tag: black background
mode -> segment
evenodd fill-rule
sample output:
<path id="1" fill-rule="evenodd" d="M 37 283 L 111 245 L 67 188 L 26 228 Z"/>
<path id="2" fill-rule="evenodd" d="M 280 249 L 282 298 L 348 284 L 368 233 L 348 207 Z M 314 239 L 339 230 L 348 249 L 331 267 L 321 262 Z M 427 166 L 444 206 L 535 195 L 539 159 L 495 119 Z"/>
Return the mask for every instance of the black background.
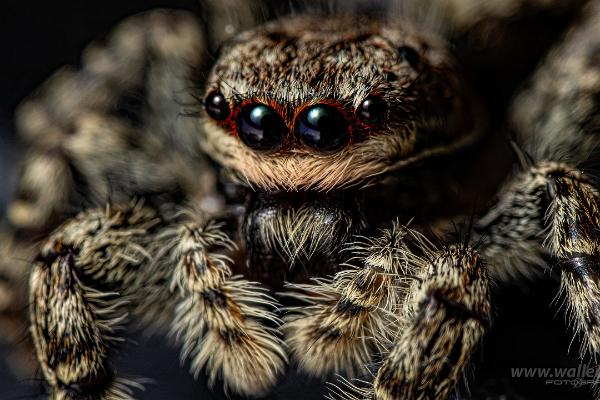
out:
<path id="1" fill-rule="evenodd" d="M 0 5 L 0 213 L 10 191 L 9 185 L 12 167 L 19 154 L 12 124 L 12 114 L 19 101 L 61 65 L 78 63 L 80 53 L 86 43 L 107 33 L 110 27 L 126 16 L 148 9 L 159 7 L 182 8 L 198 13 L 201 7 L 194 1 L 164 1 L 142 0 L 112 1 L 74 1 L 58 0 L 33 2 L 8 0 Z M 472 397 L 479 399 L 535 399 L 592 398 L 587 388 L 569 388 L 545 385 L 543 379 L 510 377 L 510 367 L 575 367 L 581 363 L 577 357 L 578 347 L 576 341 L 568 352 L 572 334 L 565 327 L 564 317 L 557 305 L 550 306 L 558 290 L 558 283 L 555 278 L 549 276 L 539 281 L 518 285 L 495 285 L 495 323 L 481 350 L 475 357 L 471 389 Z M 180 369 L 177 350 L 168 346 L 159 339 L 148 339 L 134 334 L 135 345 L 125 346 L 117 359 L 117 368 L 122 374 L 149 377 L 155 381 L 137 396 L 144 399 L 215 399 L 224 397 L 218 388 L 213 392 L 207 390 L 201 377 L 196 383 L 187 372 L 187 366 Z M 43 398 L 38 374 L 26 378 L 14 376 L 6 363 L 0 357 L 0 399 Z M 319 382 L 308 382 L 303 377 L 293 376 L 284 381 L 271 398 L 288 399 L 304 399 L 317 398 L 322 386 Z"/>

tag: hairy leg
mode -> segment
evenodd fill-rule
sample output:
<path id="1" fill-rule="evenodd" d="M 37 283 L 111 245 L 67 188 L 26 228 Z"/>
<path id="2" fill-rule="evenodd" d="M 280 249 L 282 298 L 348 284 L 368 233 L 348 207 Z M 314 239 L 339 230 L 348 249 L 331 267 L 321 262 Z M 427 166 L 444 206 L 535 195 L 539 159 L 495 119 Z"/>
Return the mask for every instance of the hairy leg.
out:
<path id="1" fill-rule="evenodd" d="M 483 263 L 472 249 L 457 245 L 438 250 L 420 234 L 396 223 L 391 229 L 383 231 L 378 237 L 353 245 L 350 249 L 362 267 L 354 267 L 338 273 L 330 280 L 319 280 L 315 285 L 292 285 L 295 299 L 309 301 L 309 306 L 292 308 L 284 326 L 287 342 L 301 367 L 309 373 L 322 376 L 331 371 L 348 373 L 366 372 L 375 362 L 378 353 L 387 355 L 378 372 L 373 387 L 360 388 L 347 381 L 334 388 L 332 395 L 345 399 L 371 398 L 386 399 L 441 399 L 449 396 L 461 376 L 472 352 L 479 342 L 489 323 L 490 313 L 488 282 Z"/>
<path id="2" fill-rule="evenodd" d="M 283 328 L 286 335 L 286 341 L 294 358 L 298 361 L 300 368 L 313 376 L 326 376 L 327 373 L 340 372 L 351 375 L 366 371 L 368 366 L 372 364 L 374 355 L 390 339 L 393 322 L 393 310 L 401 300 L 402 275 L 411 273 L 406 257 L 407 248 L 404 240 L 409 231 L 397 223 L 392 228 L 384 231 L 377 237 L 354 243 L 347 252 L 355 257 L 349 261 L 349 268 L 338 273 L 331 279 L 319 279 L 313 284 L 301 284 L 287 285 L 293 291 L 287 294 L 295 299 L 309 305 L 289 308 Z"/>
<path id="3" fill-rule="evenodd" d="M 197 118 L 181 118 L 187 104 L 191 104 L 191 77 L 194 68 L 199 67 L 204 56 L 204 40 L 198 21 L 191 15 L 183 12 L 162 10 L 149 12 L 129 18 L 113 30 L 103 42 L 93 43 L 85 49 L 80 68 L 63 67 L 19 106 L 15 116 L 17 131 L 27 146 L 15 190 L 0 232 L 0 336 L 11 343 L 12 348 L 21 347 L 26 317 L 26 287 L 33 259 L 40 242 L 65 219 L 75 215 L 79 210 L 111 203 L 126 203 L 132 198 L 143 198 L 158 205 L 184 194 L 206 200 L 214 188 L 214 175 L 196 151 Z M 194 173 L 193 183 L 187 174 Z M 181 168 L 180 163 L 185 163 L 189 168 Z M 208 200 L 209 205 L 220 203 Z"/>
<path id="4" fill-rule="evenodd" d="M 520 147 L 535 161 L 553 161 L 575 166 L 595 160 L 600 143 L 600 60 L 598 50 L 600 46 L 600 1 L 589 1 L 581 16 L 567 33 L 559 45 L 552 49 L 532 78 L 512 103 L 510 114 L 511 128 Z"/>
<path id="5" fill-rule="evenodd" d="M 129 201 L 131 197 L 172 192 L 183 188 L 187 178 L 178 162 L 202 163 L 202 157 L 187 157 L 197 146 L 195 134 L 198 130 L 196 119 L 179 117 L 192 99 L 189 89 L 192 85 L 192 69 L 201 65 L 204 54 L 203 37 L 198 23 L 192 15 L 181 12 L 153 11 L 129 18 L 117 27 L 102 44 L 93 43 L 85 49 L 80 70 L 65 67 L 56 72 L 40 89 L 21 104 L 15 115 L 17 130 L 22 139 L 28 146 L 13 201 L 9 204 L 7 216 L 10 223 L 15 229 L 39 232 L 54 228 L 65 213 L 72 214 L 83 206 L 100 206 L 110 200 L 116 203 Z"/>
<path id="6" fill-rule="evenodd" d="M 492 264 L 492 271 L 502 271 L 496 276 L 511 277 L 518 271 L 533 269 L 531 262 L 545 266 L 543 255 L 548 254 L 560 272 L 562 289 L 565 295 L 569 321 L 583 337 L 583 351 L 596 358 L 600 348 L 600 267 L 598 263 L 600 252 L 600 219 L 597 184 L 591 176 L 575 167 L 594 163 L 600 143 L 600 66 L 596 49 L 600 47 L 600 1 L 591 1 L 585 8 L 581 19 L 566 35 L 564 39 L 548 56 L 530 82 L 513 102 L 511 114 L 512 126 L 519 146 L 522 150 L 522 170 L 499 192 L 499 201 L 474 227 L 483 239 L 482 252 Z M 496 255 L 505 255 L 504 260 Z"/>
<path id="7" fill-rule="evenodd" d="M 205 367 L 211 384 L 218 378 L 222 379 L 226 388 L 247 395 L 260 395 L 272 387 L 285 366 L 287 359 L 283 343 L 276 329 L 281 323 L 273 312 L 277 304 L 258 283 L 248 281 L 239 276 L 233 276 L 229 265 L 231 260 L 222 255 L 234 246 L 230 239 L 221 231 L 220 226 L 196 213 L 186 212 L 181 216 L 182 221 L 160 235 L 171 246 L 170 257 L 175 268 L 171 283 L 171 290 L 176 290 L 180 296 L 172 325 L 172 331 L 183 345 L 182 358 L 191 358 L 191 370 L 196 376 Z"/>
<path id="8" fill-rule="evenodd" d="M 383 400 L 418 399 L 446 399 L 456 391 L 456 385 L 463 374 L 473 352 L 480 342 L 490 323 L 490 313 L 489 284 L 484 263 L 476 252 L 462 244 L 456 244 L 432 252 L 427 248 L 422 257 L 411 256 L 411 262 L 419 272 L 414 277 L 405 302 L 397 311 L 400 318 L 396 327 L 397 334 L 377 372 L 374 382 L 366 386 L 346 382 L 344 387 L 335 387 L 334 394 L 341 399 L 379 399 Z"/>
<path id="9" fill-rule="evenodd" d="M 480 222 L 476 228 L 486 236 L 481 248 L 484 254 L 497 254 L 501 246 L 510 248 L 511 244 L 520 251 L 512 251 L 508 263 L 516 263 L 525 266 L 532 253 L 538 254 L 545 250 L 552 258 L 555 265 L 560 269 L 562 290 L 565 294 L 569 321 L 575 325 L 575 330 L 583 335 L 584 345 L 582 350 L 596 357 L 600 350 L 600 239 L 599 231 L 600 217 L 598 190 L 590 179 L 583 173 L 559 163 L 545 162 L 536 165 L 521 173 L 507 189 L 503 199 Z M 535 233 L 530 239 L 538 238 L 536 244 L 517 235 L 519 231 Z M 532 204 L 540 205 L 532 208 Z"/>
<path id="10" fill-rule="evenodd" d="M 372 394 L 372 398 L 393 400 L 408 399 L 446 399 L 452 394 L 468 363 L 471 355 L 480 342 L 490 323 L 490 303 L 489 284 L 484 262 L 475 251 L 461 244 L 443 248 L 433 254 L 426 255 L 425 262 L 417 261 L 422 264 L 422 274 L 419 282 L 415 286 L 407 303 L 408 307 L 404 316 L 406 328 L 402 330 L 389 354 L 377 373 Z"/>
<path id="11" fill-rule="evenodd" d="M 118 332 L 127 316 L 128 302 L 137 303 L 136 289 L 152 283 L 156 276 L 142 267 L 150 262 L 147 250 L 149 234 L 160 222 L 155 212 L 139 205 L 131 207 L 117 207 L 105 210 L 90 210 L 67 222 L 54 232 L 44 244 L 35 262 L 30 280 L 30 314 L 31 332 L 43 374 L 51 389 L 51 399 L 131 399 L 130 382 L 115 377 L 109 362 L 110 350 L 119 339 Z"/>
<path id="12" fill-rule="evenodd" d="M 183 344 L 182 357 L 192 357 L 192 369 L 196 375 L 205 366 L 212 382 L 219 377 L 234 391 L 249 394 L 259 394 L 272 386 L 285 364 L 286 356 L 276 330 L 278 321 L 270 309 L 276 304 L 257 284 L 230 275 L 226 254 L 233 245 L 217 224 L 202 217 L 200 213 L 162 213 L 138 203 L 125 207 L 89 210 L 62 225 L 46 242 L 35 264 L 31 280 L 31 330 L 42 370 L 56 398 L 74 398 L 122 399 L 131 395 L 122 381 L 112 376 L 109 360 L 110 350 L 119 339 L 117 332 L 128 313 L 152 323 L 165 316 L 172 321 L 173 331 Z M 173 298 L 172 291 L 177 291 L 179 295 Z"/>

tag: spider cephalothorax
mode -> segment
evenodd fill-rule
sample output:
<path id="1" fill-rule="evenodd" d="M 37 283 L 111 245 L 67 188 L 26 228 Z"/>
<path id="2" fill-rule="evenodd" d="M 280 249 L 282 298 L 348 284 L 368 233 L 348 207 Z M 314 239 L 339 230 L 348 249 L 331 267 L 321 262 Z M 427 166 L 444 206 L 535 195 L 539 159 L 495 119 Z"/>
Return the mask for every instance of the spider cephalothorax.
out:
<path id="1" fill-rule="evenodd" d="M 293 191 L 306 189 L 329 190 L 367 182 L 376 176 L 409 164 L 424 157 L 453 150 L 473 141 L 480 132 L 473 104 L 467 100 L 467 92 L 442 39 L 426 36 L 408 23 L 387 24 L 364 17 L 327 17 L 306 15 L 283 19 L 240 35 L 227 44 L 209 76 L 207 102 L 219 101 L 223 110 L 205 121 L 203 148 L 221 163 L 238 173 L 243 181 L 259 189 L 279 189 Z"/>
<path id="2" fill-rule="evenodd" d="M 496 111 L 475 100 L 460 62 L 454 59 L 448 42 L 493 18 L 496 28 L 520 9 L 521 0 L 435 0 L 432 7 L 443 9 L 452 27 L 443 38 L 385 1 L 381 10 L 363 15 L 358 8 L 344 7 L 343 12 L 297 14 L 275 19 L 228 38 L 213 63 L 205 50 L 204 32 L 222 38 L 219 25 L 202 31 L 191 15 L 161 11 L 131 18 L 104 43 L 88 48 L 80 71 L 63 71 L 21 107 L 16 122 L 29 147 L 6 227 L 0 233 L 0 265 L 0 282 L 19 282 L 17 268 L 7 260 L 30 260 L 30 328 L 38 360 L 54 399 L 122 400 L 132 398 L 134 382 L 123 380 L 111 367 L 110 357 L 124 323 L 134 317 L 170 331 L 196 375 L 204 370 L 210 383 L 220 380 L 225 388 L 244 395 L 268 395 L 286 369 L 295 367 L 320 379 L 335 374 L 362 378 L 332 386 L 331 396 L 347 399 L 446 399 L 454 394 L 471 356 L 491 324 L 489 273 L 500 279 L 518 279 L 552 260 L 559 270 L 572 322 L 584 337 L 583 350 L 596 356 L 600 351 L 600 250 L 598 193 L 594 180 L 574 168 L 597 150 L 600 73 L 594 51 L 600 48 L 600 2 L 591 0 L 582 19 L 547 58 L 522 93 Z M 212 18 L 228 33 L 254 13 L 244 2 L 215 0 Z M 501 150 L 510 148 L 506 132 L 513 132 L 520 170 L 511 174 L 506 167 L 514 161 Z M 464 236 L 447 227 L 470 219 Z M 226 18 L 236 6 L 239 18 Z M 533 8 L 555 5 L 545 0 Z M 19 303 L 17 294 L 5 304 Z M 488 67 L 490 74 L 504 69 Z"/>

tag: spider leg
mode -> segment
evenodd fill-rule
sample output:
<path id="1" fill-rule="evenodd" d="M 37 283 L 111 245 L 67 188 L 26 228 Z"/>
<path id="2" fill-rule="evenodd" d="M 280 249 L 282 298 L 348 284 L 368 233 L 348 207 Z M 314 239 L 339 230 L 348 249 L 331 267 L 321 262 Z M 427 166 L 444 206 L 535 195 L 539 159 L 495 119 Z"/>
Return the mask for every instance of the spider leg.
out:
<path id="1" fill-rule="evenodd" d="M 381 351 L 385 359 L 379 366 L 373 383 L 342 380 L 341 385 L 334 385 L 330 397 L 347 400 L 370 399 L 398 400 L 403 399 L 446 399 L 455 391 L 455 387 L 469 361 L 471 355 L 489 326 L 490 320 L 490 300 L 487 273 L 484 263 L 476 252 L 463 244 L 457 244 L 437 249 L 422 236 L 408 229 L 415 246 L 411 246 L 416 252 L 402 254 L 412 272 L 401 289 L 405 295 L 389 310 L 396 316 L 389 328 L 388 342 L 383 345 Z"/>
<path id="2" fill-rule="evenodd" d="M 401 300 L 401 290 L 397 287 L 404 285 L 398 278 L 402 272 L 409 273 L 409 267 L 404 254 L 408 251 L 404 242 L 408 230 L 397 223 L 392 228 L 384 231 L 378 237 L 353 244 L 349 249 L 355 256 L 358 266 L 347 265 L 348 269 L 338 272 L 331 280 L 319 279 L 313 284 L 299 284 L 287 285 L 293 291 L 286 294 L 300 301 L 309 302 L 308 306 L 290 307 L 283 328 L 286 335 L 286 341 L 294 358 L 298 361 L 300 368 L 313 376 L 324 376 L 331 372 L 341 372 L 351 376 L 364 371 L 373 362 L 372 356 L 392 335 L 391 328 L 390 313 Z"/>
<path id="3" fill-rule="evenodd" d="M 531 269 L 531 261 L 544 266 L 543 255 L 547 252 L 551 255 L 560 271 L 562 291 L 565 295 L 569 319 L 583 338 L 582 353 L 588 352 L 596 358 L 600 350 L 600 267 L 598 260 L 600 253 L 600 218 L 597 181 L 574 167 L 594 161 L 600 144 L 600 112 L 600 70 L 597 51 L 589 50 L 600 48 L 600 1 L 588 2 L 580 21 L 566 35 L 563 41 L 553 49 L 523 91 L 515 98 L 511 112 L 511 121 L 518 145 L 524 152 L 523 170 L 500 191 L 500 200 L 475 224 L 475 231 L 484 236 L 481 251 L 492 264 L 491 271 L 501 269 L 509 272 L 500 276 L 510 277 L 517 270 Z"/>
<path id="4" fill-rule="evenodd" d="M 597 260 L 600 255 L 600 237 L 599 233 L 600 219 L 599 197 L 597 187 L 581 172 L 559 163 L 544 162 L 536 165 L 516 177 L 497 206 L 491 210 L 477 224 L 476 229 L 487 236 L 482 245 L 482 252 L 489 257 L 496 256 L 502 247 L 508 248 L 512 245 L 521 250 L 506 252 L 511 255 L 505 262 L 525 264 L 535 254 L 541 253 L 545 248 L 555 260 L 561 275 L 561 285 L 566 297 L 566 302 L 571 322 L 575 324 L 576 331 L 582 334 L 584 342 L 583 350 L 595 356 L 600 352 L 600 265 Z"/>
<path id="5" fill-rule="evenodd" d="M 290 285 L 296 292 L 292 295 L 299 300 L 309 301 L 309 306 L 291 308 L 284 329 L 289 347 L 302 368 L 309 373 L 322 376 L 331 371 L 353 374 L 364 372 L 375 363 L 374 354 L 387 354 L 386 360 L 378 371 L 374 385 L 363 390 L 348 381 L 343 384 L 346 388 L 335 387 L 333 394 L 345 399 L 366 398 L 396 399 L 445 398 L 452 392 L 472 353 L 489 325 L 490 311 L 487 275 L 482 261 L 474 251 L 461 245 L 452 246 L 439 250 L 419 233 L 394 223 L 393 228 L 383 231 L 381 235 L 349 247 L 361 265 L 337 273 L 332 280 L 319 280 L 313 285 Z M 421 256 L 416 256 L 412 249 L 418 249 Z"/>
<path id="6" fill-rule="evenodd" d="M 561 284 L 566 296 L 568 311 L 576 328 L 583 336 L 583 348 L 595 358 L 600 352 L 600 217 L 599 200 L 597 188 L 584 178 L 580 172 L 558 168 L 549 172 L 548 192 L 552 198 L 547 217 L 549 230 L 545 245 L 557 260 L 561 271 Z"/>
<path id="7" fill-rule="evenodd" d="M 442 248 L 437 252 L 426 254 L 422 260 L 417 258 L 416 264 L 421 264 L 420 280 L 413 285 L 403 314 L 404 326 L 383 364 L 379 369 L 372 389 L 365 392 L 369 398 L 396 400 L 403 399 L 445 399 L 455 391 L 455 387 L 469 361 L 470 357 L 482 338 L 490 323 L 490 298 L 487 272 L 483 261 L 475 251 L 461 243 Z"/>
<path id="8" fill-rule="evenodd" d="M 237 392 L 257 394 L 272 386 L 284 366 L 286 357 L 276 333 L 277 319 L 269 309 L 275 304 L 256 284 L 231 275 L 226 257 L 219 252 L 230 250 L 232 243 L 220 230 L 219 225 L 190 211 L 180 214 L 158 211 L 135 202 L 131 206 L 89 210 L 68 221 L 50 236 L 35 263 L 30 284 L 30 298 L 31 330 L 39 362 L 56 398 L 76 399 L 91 395 L 99 399 L 130 399 L 129 382 L 114 377 L 109 364 L 109 351 L 119 339 L 117 334 L 128 314 L 155 322 L 157 318 L 174 316 L 173 331 L 183 343 L 182 357 L 192 357 L 192 369 L 197 375 L 205 365 L 211 379 L 222 378 L 227 386 Z M 177 289 L 180 296 L 173 300 L 172 291 Z"/>
<path id="9" fill-rule="evenodd" d="M 205 366 L 211 385 L 218 378 L 222 379 L 226 388 L 247 395 L 259 395 L 274 385 L 279 374 L 284 368 L 287 360 L 282 341 L 277 332 L 280 322 L 272 311 L 277 302 L 264 291 L 258 283 L 250 282 L 232 274 L 229 264 L 231 260 L 223 255 L 223 250 L 231 250 L 233 243 L 221 230 L 219 225 L 191 212 L 186 212 L 183 221 L 162 235 L 172 246 L 171 259 L 175 269 L 171 284 L 171 290 L 178 290 L 179 298 L 171 330 L 183 344 L 181 358 L 191 358 L 191 370 L 197 376 Z"/>
<path id="10" fill-rule="evenodd" d="M 6 218 L 0 231 L 0 336 L 10 341 L 12 350 L 29 343 L 23 339 L 27 304 L 27 283 L 31 265 L 41 241 L 64 220 L 73 216 L 82 209 L 93 208 L 109 203 L 124 204 L 132 198 L 144 198 L 147 202 L 161 205 L 184 196 L 206 199 L 213 192 L 215 180 L 211 169 L 204 164 L 204 158 L 196 153 L 198 118 L 181 118 L 184 108 L 194 104 L 190 90 L 193 68 L 201 66 L 204 54 L 204 38 L 198 22 L 193 16 L 184 12 L 159 10 L 130 17 L 113 30 L 104 41 L 93 43 L 85 49 L 80 68 L 63 67 L 19 106 L 15 116 L 16 129 L 27 148 L 15 188 L 15 195 L 8 206 Z"/>
<path id="11" fill-rule="evenodd" d="M 590 1 L 582 11 L 580 17 L 558 45 L 551 50 L 531 79 L 513 101 L 510 112 L 511 128 L 520 147 L 535 161 L 553 161 L 575 166 L 594 161 L 600 144 L 600 65 L 599 61 L 600 35 L 600 1 Z"/>
<path id="12" fill-rule="evenodd" d="M 157 284 L 160 276 L 144 267 L 150 264 L 148 246 L 149 233 L 160 224 L 160 220 L 152 209 L 137 204 L 130 207 L 116 207 L 105 210 L 89 210 L 68 221 L 55 231 L 43 245 L 39 255 L 35 260 L 30 280 L 30 313 L 31 333 L 42 372 L 51 389 L 51 398 L 62 399 L 131 399 L 131 386 L 136 386 L 135 382 L 115 377 L 109 362 L 110 349 L 120 340 L 118 333 L 127 317 L 130 305 L 154 292 L 136 293 Z"/>

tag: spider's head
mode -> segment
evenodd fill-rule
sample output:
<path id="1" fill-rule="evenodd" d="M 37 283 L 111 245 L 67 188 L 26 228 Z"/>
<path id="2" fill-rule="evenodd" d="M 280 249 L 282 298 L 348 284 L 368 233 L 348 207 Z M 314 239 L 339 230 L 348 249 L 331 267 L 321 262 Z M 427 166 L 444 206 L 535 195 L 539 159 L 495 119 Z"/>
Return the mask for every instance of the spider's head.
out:
<path id="1" fill-rule="evenodd" d="M 424 35 L 405 23 L 391 26 L 363 17 L 333 17 L 298 16 L 276 21 L 236 37 L 225 46 L 209 76 L 205 98 L 206 117 L 204 145 L 206 152 L 255 188 L 288 191 L 309 190 L 326 191 L 371 182 L 379 176 L 431 155 L 454 150 L 472 141 L 478 132 L 469 103 L 451 59 L 441 39 Z"/>
<path id="2" fill-rule="evenodd" d="M 207 154 L 259 192 L 260 203 L 251 208 L 246 223 L 253 239 L 266 243 L 278 242 L 278 246 L 293 256 L 302 251 L 312 254 L 318 249 L 325 253 L 334 251 L 335 246 L 365 225 L 356 191 L 348 192 L 349 187 L 360 188 L 377 182 L 390 173 L 431 155 L 453 151 L 473 141 L 478 132 L 473 113 L 452 59 L 439 38 L 421 33 L 409 24 L 387 25 L 371 18 L 350 16 L 326 17 L 304 15 L 281 19 L 240 35 L 227 43 L 208 77 L 206 92 L 203 146 Z"/>

